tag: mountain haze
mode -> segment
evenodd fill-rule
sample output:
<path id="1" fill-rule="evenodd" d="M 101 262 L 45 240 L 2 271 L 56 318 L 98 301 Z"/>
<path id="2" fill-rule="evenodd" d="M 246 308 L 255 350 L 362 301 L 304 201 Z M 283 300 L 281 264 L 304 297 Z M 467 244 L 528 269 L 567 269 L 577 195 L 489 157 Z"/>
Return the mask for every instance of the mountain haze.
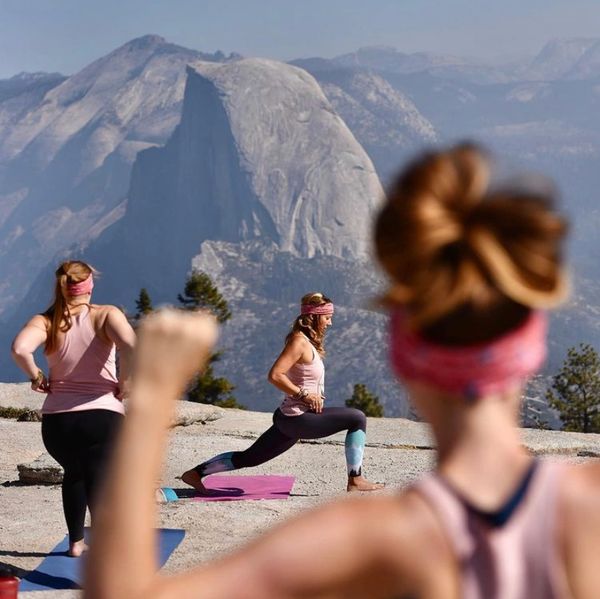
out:
<path id="1" fill-rule="evenodd" d="M 269 410 L 275 396 L 264 374 L 280 349 L 289 324 L 296 314 L 298 298 L 311 289 L 322 289 L 335 296 L 342 330 L 337 338 L 345 350 L 329 376 L 331 388 L 336 390 L 337 404 L 352 392 L 346 365 L 364 363 L 366 350 L 373 360 L 383 351 L 379 333 L 367 342 L 349 344 L 347 334 L 362 337 L 361 331 L 343 326 L 375 322 L 365 307 L 380 282 L 368 265 L 372 215 L 383 194 L 370 159 L 329 103 L 315 80 L 300 68 L 264 59 L 246 59 L 220 65 L 196 61 L 189 67 L 181 122 L 165 146 L 142 151 L 134 164 L 125 215 L 85 249 L 84 257 L 106 272 L 101 291 L 114 302 L 129 306 L 141 287 L 146 287 L 156 302 L 173 301 L 182 288 L 191 264 L 211 274 L 231 304 L 234 317 L 224 328 L 223 341 L 227 358 L 217 366 L 236 384 L 241 401 Z M 380 371 L 376 368 L 362 377 L 379 391 L 392 382 L 378 380 Z M 393 402 L 392 413 L 402 413 L 402 403 Z"/>
<path id="2" fill-rule="evenodd" d="M 128 305 L 141 286 L 145 286 L 162 301 L 174 297 L 182 285 L 191 261 L 205 239 L 221 240 L 235 243 L 255 239 L 275 244 L 279 251 L 306 258 L 323 255 L 365 260 L 368 253 L 369 227 L 372 213 L 383 194 L 370 159 L 334 111 L 312 77 L 298 68 L 264 59 L 247 59 L 221 65 L 197 62 L 189 67 L 181 122 L 165 146 L 140 152 L 133 168 L 126 210 L 122 219 L 88 246 L 86 253 L 90 260 L 111 272 L 110 292 L 113 300 Z"/>
<path id="3" fill-rule="evenodd" d="M 583 70 L 594 52 L 594 48 L 598 46 L 600 39 L 588 38 L 573 38 L 569 39 L 556 39 L 548 42 L 523 73 L 523 79 L 551 81 L 576 75 L 580 62 Z"/>
<path id="4" fill-rule="evenodd" d="M 179 121 L 183 97 L 186 63 L 209 55 L 170 44 L 158 36 L 146 36 L 130 42 L 94 62 L 78 73 L 62 80 L 57 76 L 38 77 L 38 85 L 32 85 L 0 103 L 0 280 L 0 307 L 4 312 L 22 298 L 34 276 L 41 272 L 55 254 L 76 243 L 87 242 L 122 216 L 132 162 L 140 150 L 166 141 Z"/>
<path id="5" fill-rule="evenodd" d="M 294 64 L 307 70 L 316 78 L 325 94 L 336 111 L 344 120 L 373 161 L 379 176 L 383 182 L 388 182 L 401 161 L 405 159 L 418 148 L 435 143 L 439 139 L 433 124 L 421 114 L 415 104 L 402 90 L 395 88 L 382 76 L 370 70 L 355 68 L 342 69 L 333 61 L 317 61 L 309 59 L 294 61 Z"/>
<path id="6" fill-rule="evenodd" d="M 600 184 L 600 39 L 553 40 L 534 59 L 505 65 L 487 65 L 466 59 L 422 53 L 407 54 L 392 48 L 365 48 L 334 59 L 308 58 L 285 63 L 236 55 L 206 54 L 170 44 L 158 36 L 144 36 L 119 48 L 70 77 L 57 74 L 22 74 L 0 83 L 0 313 L 3 320 L 0 340 L 5 347 L 24 319 L 48 304 L 53 267 L 63 256 L 85 257 L 103 272 L 93 300 L 118 304 L 131 310 L 141 287 L 146 287 L 156 304 L 175 301 L 192 266 L 208 271 L 231 303 L 234 318 L 223 329 L 224 358 L 216 368 L 238 386 L 238 400 L 256 409 L 270 409 L 277 396 L 264 378 L 306 291 L 323 290 L 336 301 L 335 325 L 328 337 L 327 400 L 340 405 L 356 383 L 365 383 L 381 397 L 389 415 L 407 414 L 406 404 L 393 399 L 404 396 L 388 370 L 385 352 L 386 317 L 373 310 L 372 300 L 382 290 L 382 277 L 370 258 L 370 226 L 383 189 L 402 163 L 429 146 L 467 138 L 485 144 L 500 157 L 495 170 L 501 176 L 533 171 L 552 175 L 562 193 L 562 207 L 572 221 L 569 259 L 575 271 L 575 291 L 571 302 L 553 318 L 547 375 L 557 371 L 568 346 L 587 341 L 600 348 L 600 268 L 598 188 Z M 18 375 L 6 356 L 0 356 L 0 375 L 7 380 Z M 526 184 L 540 184 L 537 176 L 522 178 Z"/>

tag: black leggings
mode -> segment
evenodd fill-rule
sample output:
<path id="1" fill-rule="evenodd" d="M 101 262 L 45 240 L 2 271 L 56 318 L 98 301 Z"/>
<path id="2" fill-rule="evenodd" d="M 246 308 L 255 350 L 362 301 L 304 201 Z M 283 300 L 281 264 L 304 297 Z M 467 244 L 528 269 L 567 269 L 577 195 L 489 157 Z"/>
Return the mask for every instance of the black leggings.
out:
<path id="1" fill-rule="evenodd" d="M 288 450 L 300 439 L 314 439 L 326 437 L 344 430 L 348 431 L 345 444 L 345 449 L 348 473 L 351 476 L 359 476 L 361 471 L 366 429 L 366 418 L 363 412 L 354 408 L 332 407 L 323 409 L 322 413 L 307 412 L 298 416 L 285 416 L 278 408 L 273 415 L 273 425 L 266 431 L 245 451 L 223 453 L 199 465 L 195 469 L 201 476 L 248 467 L 258 466 L 274 458 Z"/>
<path id="2" fill-rule="evenodd" d="M 121 414 L 107 410 L 85 410 L 79 411 L 44 415 L 42 421 L 42 438 L 47 451 L 64 469 L 62 488 L 63 509 L 71 542 L 80 541 L 83 536 L 86 507 L 90 507 L 90 513 L 93 509 L 93 501 L 99 487 L 115 436 L 123 419 Z"/>

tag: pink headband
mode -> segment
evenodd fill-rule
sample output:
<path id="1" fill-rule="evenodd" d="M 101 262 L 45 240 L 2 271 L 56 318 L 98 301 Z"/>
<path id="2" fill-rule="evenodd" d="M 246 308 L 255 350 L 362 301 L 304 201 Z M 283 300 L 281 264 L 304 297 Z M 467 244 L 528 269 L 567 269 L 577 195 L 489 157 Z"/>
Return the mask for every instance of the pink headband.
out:
<path id="1" fill-rule="evenodd" d="M 84 280 L 80 282 L 67 284 L 67 294 L 70 296 L 78 296 L 87 294 L 91 292 L 94 286 L 93 279 L 93 275 L 92 273 Z"/>
<path id="2" fill-rule="evenodd" d="M 473 399 L 504 391 L 522 383 L 539 369 L 546 357 L 547 315 L 539 311 L 533 311 L 519 327 L 489 342 L 477 345 L 456 347 L 443 346 L 426 341 L 417 333 L 408 332 L 404 324 L 404 313 L 397 309 L 392 315 L 391 326 L 391 361 L 396 374 L 402 379 L 418 381 L 452 394 L 456 394 Z"/>
<path id="3" fill-rule="evenodd" d="M 303 315 L 307 314 L 326 315 L 332 315 L 334 312 L 334 307 L 333 303 L 330 302 L 317 306 L 309 304 L 301 304 L 301 314 Z"/>

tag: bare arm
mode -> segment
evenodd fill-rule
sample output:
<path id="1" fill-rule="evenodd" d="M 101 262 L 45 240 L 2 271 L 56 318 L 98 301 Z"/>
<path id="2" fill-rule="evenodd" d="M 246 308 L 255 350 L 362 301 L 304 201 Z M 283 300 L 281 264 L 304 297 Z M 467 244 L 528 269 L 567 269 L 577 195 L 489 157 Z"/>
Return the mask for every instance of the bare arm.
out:
<path id="1" fill-rule="evenodd" d="M 301 360 L 307 349 L 307 341 L 299 335 L 294 335 L 285 346 L 283 350 L 272 366 L 269 372 L 268 377 L 269 382 L 288 395 L 295 395 L 299 390 L 298 386 L 292 383 L 286 374 L 294 364 Z"/>
<path id="2" fill-rule="evenodd" d="M 13 358 L 17 364 L 30 380 L 38 378 L 37 382 L 32 382 L 32 389 L 44 393 L 48 393 L 48 384 L 45 376 L 37 377 L 41 370 L 35 362 L 34 352 L 47 341 L 47 330 L 46 321 L 44 317 L 40 315 L 36 315 L 29 321 L 17 335 L 13 341 L 11 349 Z"/>
<path id="3" fill-rule="evenodd" d="M 144 321 L 139 330 L 139 338 L 133 360 L 132 385 L 128 413 L 115 449 L 114 455 L 94 518 L 93 537 L 89 556 L 85 597 L 116 599 L 134 599 L 159 596 L 157 592 L 155 545 L 157 540 L 153 528 L 156 518 L 154 491 L 155 481 L 159 479 L 169 423 L 175 400 L 179 397 L 199 364 L 205 363 L 216 338 L 216 327 L 214 320 L 204 315 L 177 312 L 154 313 Z"/>
<path id="4" fill-rule="evenodd" d="M 110 307 L 104 323 L 104 330 L 107 337 L 114 343 L 119 352 L 119 388 L 120 386 L 119 398 L 123 399 L 127 393 L 126 391 L 131 373 L 131 366 L 132 354 L 135 343 L 135 333 L 122 311 L 115 307 Z"/>
<path id="5" fill-rule="evenodd" d="M 561 548 L 565 553 L 566 570 L 569 586 L 575 597 L 586 599 L 592 599 L 597 596 L 600 583 L 600 575 L 597 557 L 600 547 L 600 463 L 592 463 L 584 465 L 571 467 L 563 479 L 560 504 L 562 529 L 561 534 L 563 541 Z"/>
<path id="6" fill-rule="evenodd" d="M 331 504 L 308 512 L 277 527 L 266 535 L 228 557 L 191 571 L 162 581 L 162 597 L 184 599 L 200 598 L 221 599 L 307 599 L 351 599 L 405 597 L 409 588 L 414 588 L 412 576 L 404 577 L 406 564 L 397 558 L 396 553 L 406 553 L 402 538 L 392 548 L 388 542 L 389 535 L 378 536 L 378 530 L 369 530 L 370 526 L 382 528 L 386 525 L 386 516 L 393 508 L 394 516 L 398 517 L 398 504 L 391 497 L 366 500 L 361 498 Z"/>
<path id="7" fill-rule="evenodd" d="M 291 381 L 287 375 L 291 367 L 302 359 L 308 360 L 312 355 L 312 351 L 309 343 L 302 335 L 295 335 L 290 340 L 274 363 L 269 372 L 268 377 L 269 382 L 288 395 L 295 396 L 301 389 Z M 315 394 L 309 393 L 304 401 L 313 409 L 318 412 L 322 411 L 323 402 L 323 398 Z"/>
<path id="8" fill-rule="evenodd" d="M 199 363 L 205 363 L 216 337 L 214 319 L 196 314 L 167 312 L 153 315 L 142 324 L 136 350 L 130 407 L 94 518 L 93 537 L 89 556 L 84 596 L 88 599 L 197 598 L 291 599 L 309 597 L 390 597 L 390 584 L 396 592 L 404 588 L 396 585 L 397 573 L 381 555 L 381 547 L 388 544 L 377 542 L 378 534 L 366 536 L 365 531 L 374 526 L 386 531 L 390 528 L 382 515 L 385 511 L 383 505 L 358 499 L 341 505 L 322 508 L 281 527 L 232 556 L 186 573 L 165 577 L 156 574 L 156 533 L 153 528 L 157 517 L 153 486 L 160 475 L 169 423 L 176 398 L 180 396 Z M 396 498 L 380 498 L 389 507 L 398 505 Z M 400 548 L 396 542 L 392 554 L 396 555 Z"/>

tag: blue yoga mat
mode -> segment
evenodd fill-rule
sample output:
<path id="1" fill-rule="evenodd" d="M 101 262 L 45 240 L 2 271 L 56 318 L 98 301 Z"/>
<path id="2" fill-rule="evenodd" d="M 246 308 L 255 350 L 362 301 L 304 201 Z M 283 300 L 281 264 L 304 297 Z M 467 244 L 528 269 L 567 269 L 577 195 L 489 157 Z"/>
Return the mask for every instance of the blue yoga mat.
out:
<path id="1" fill-rule="evenodd" d="M 83 565 L 86 554 L 79 558 L 74 558 L 67 556 L 68 544 L 68 537 L 65 537 L 43 560 L 37 568 L 20 581 L 19 592 L 48 590 L 55 589 L 80 589 L 83 581 Z M 185 536 L 185 531 L 180 529 L 159 529 L 159 561 L 161 567 L 165 564 L 169 557 Z M 87 541 L 91 529 L 86 528 L 85 537 Z"/>

